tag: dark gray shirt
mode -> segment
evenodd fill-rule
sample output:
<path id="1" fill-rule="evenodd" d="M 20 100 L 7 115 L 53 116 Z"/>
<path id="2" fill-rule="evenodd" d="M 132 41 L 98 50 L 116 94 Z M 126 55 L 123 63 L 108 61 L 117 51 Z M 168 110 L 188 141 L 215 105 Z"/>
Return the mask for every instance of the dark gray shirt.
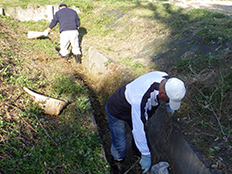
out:
<path id="1" fill-rule="evenodd" d="M 80 25 L 80 19 L 77 13 L 73 9 L 67 8 L 63 8 L 56 12 L 49 26 L 51 29 L 55 27 L 58 22 L 59 22 L 59 32 L 70 30 L 77 30 L 77 26 L 78 28 Z"/>

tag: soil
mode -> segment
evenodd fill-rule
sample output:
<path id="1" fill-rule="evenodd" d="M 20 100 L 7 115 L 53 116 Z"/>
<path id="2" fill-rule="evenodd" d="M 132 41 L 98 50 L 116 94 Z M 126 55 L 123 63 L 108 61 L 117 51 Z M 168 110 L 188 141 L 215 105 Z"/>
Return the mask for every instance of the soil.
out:
<path id="1" fill-rule="evenodd" d="M 226 1 L 208 0 L 174 0 L 164 2 L 166 3 L 175 4 L 173 5 L 179 6 L 183 8 L 192 9 L 192 8 L 201 9 L 205 9 L 212 12 L 217 12 L 225 14 L 231 16 L 232 14 L 232 1 Z"/>

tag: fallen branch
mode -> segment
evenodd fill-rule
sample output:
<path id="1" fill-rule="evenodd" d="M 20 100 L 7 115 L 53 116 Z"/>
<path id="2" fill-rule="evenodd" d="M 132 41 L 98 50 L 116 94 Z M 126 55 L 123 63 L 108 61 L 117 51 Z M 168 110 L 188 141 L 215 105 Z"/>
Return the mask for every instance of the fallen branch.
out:
<path id="1" fill-rule="evenodd" d="M 41 136 L 30 124 L 26 121 L 25 120 L 23 117 L 20 117 L 24 123 L 25 123 L 36 133 L 38 133 L 36 134 Z"/>
<path id="2" fill-rule="evenodd" d="M 37 116 L 35 115 L 41 127 L 44 131 L 47 136 L 52 140 L 54 141 L 52 142 L 54 142 L 56 146 L 58 146 L 56 142 L 53 140 L 55 139 L 51 139 L 53 138 L 48 134 L 46 130 L 43 126 L 41 122 L 39 120 Z"/>
<path id="3" fill-rule="evenodd" d="M 13 160 L 2 150 L 2 153 L 11 161 Z"/>
<path id="4" fill-rule="evenodd" d="M 13 108 L 22 112 L 23 112 L 21 109 L 16 106 L 15 106 L 11 104 L 6 103 L 4 104 Z"/>
<path id="5" fill-rule="evenodd" d="M 126 174 L 137 164 L 140 160 L 139 156 L 138 159 L 124 174 Z"/>
<path id="6" fill-rule="evenodd" d="M 227 140 L 227 137 L 223 130 L 222 126 L 218 117 L 212 106 L 210 102 L 207 98 L 199 89 L 195 87 L 198 91 L 198 92 L 202 94 L 206 100 L 208 104 L 208 105 L 215 116 L 220 127 L 221 131 L 223 135 L 223 139 L 226 140 Z"/>

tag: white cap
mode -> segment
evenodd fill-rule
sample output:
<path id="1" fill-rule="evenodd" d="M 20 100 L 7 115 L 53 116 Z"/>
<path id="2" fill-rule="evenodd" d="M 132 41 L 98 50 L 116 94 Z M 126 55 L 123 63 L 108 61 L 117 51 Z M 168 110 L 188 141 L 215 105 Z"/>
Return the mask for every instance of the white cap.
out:
<path id="1" fill-rule="evenodd" d="M 186 91 L 185 85 L 184 84 L 180 79 L 176 78 L 172 78 L 168 79 L 168 80 L 165 85 L 165 90 L 167 95 L 169 99 L 170 108 L 173 110 L 175 110 L 179 109 L 180 105 L 181 105 L 181 101 L 185 95 Z"/>

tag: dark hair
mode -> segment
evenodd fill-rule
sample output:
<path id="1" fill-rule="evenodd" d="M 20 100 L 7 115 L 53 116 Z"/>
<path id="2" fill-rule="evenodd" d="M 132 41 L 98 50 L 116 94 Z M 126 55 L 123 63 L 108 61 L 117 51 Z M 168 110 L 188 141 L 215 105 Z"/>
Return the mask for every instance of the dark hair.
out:
<path id="1" fill-rule="evenodd" d="M 161 89 L 163 89 L 165 92 L 165 88 L 166 82 L 169 80 L 165 78 L 161 81 L 160 85 Z"/>
<path id="2" fill-rule="evenodd" d="M 62 2 L 62 3 L 59 4 L 58 8 L 62 7 L 63 6 L 67 7 L 67 5 L 66 4 Z"/>

